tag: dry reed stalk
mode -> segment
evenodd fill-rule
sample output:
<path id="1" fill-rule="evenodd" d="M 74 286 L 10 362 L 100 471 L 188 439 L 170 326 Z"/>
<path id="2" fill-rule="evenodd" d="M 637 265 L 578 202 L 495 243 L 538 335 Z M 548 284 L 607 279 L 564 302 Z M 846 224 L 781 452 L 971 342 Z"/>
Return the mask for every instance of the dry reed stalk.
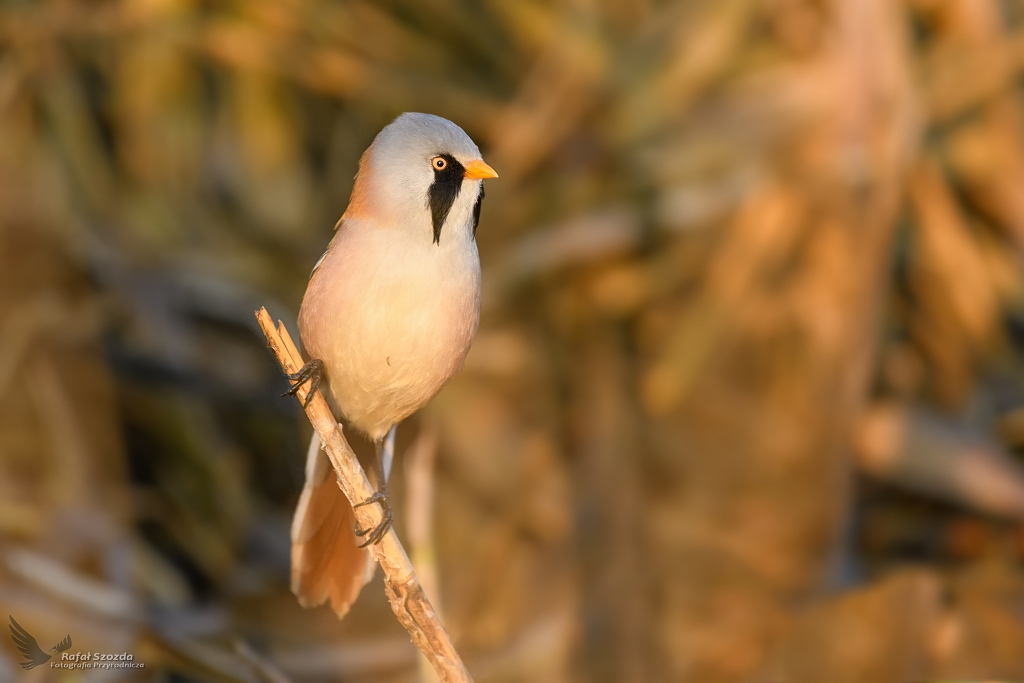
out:
<path id="1" fill-rule="evenodd" d="M 424 419 L 421 424 L 420 433 L 405 459 L 406 487 L 406 530 L 414 567 L 426 594 L 440 616 L 443 610 L 439 597 L 438 572 L 433 534 L 435 481 L 434 474 L 438 442 L 437 428 L 429 419 Z M 422 655 L 419 659 L 420 683 L 434 683 L 438 680 L 426 659 Z"/>
<path id="2" fill-rule="evenodd" d="M 370 545 L 371 554 L 381 567 L 390 606 L 401 624 L 409 631 L 415 644 L 432 665 L 443 683 L 472 683 L 472 679 L 428 599 L 416 575 L 411 562 L 392 527 L 379 544 Z M 318 392 L 304 409 L 333 465 L 340 488 L 352 504 L 371 498 L 374 491 L 323 396 Z M 297 373 L 303 364 L 302 357 L 281 321 L 276 327 L 265 308 L 260 308 L 256 317 L 268 341 L 268 345 L 287 374 Z M 361 528 L 374 528 L 381 520 L 379 506 L 370 505 L 354 508 Z M 297 397 L 303 404 L 310 389 L 304 385 L 297 391 Z"/>

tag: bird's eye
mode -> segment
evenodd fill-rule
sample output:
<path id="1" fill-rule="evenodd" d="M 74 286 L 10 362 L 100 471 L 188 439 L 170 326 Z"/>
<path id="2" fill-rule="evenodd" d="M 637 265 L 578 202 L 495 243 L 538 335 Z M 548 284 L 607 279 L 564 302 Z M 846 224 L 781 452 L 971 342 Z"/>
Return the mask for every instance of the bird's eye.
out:
<path id="1" fill-rule="evenodd" d="M 434 169 L 440 171 L 446 168 L 448 163 L 447 160 L 440 156 L 436 157 L 432 160 L 432 165 Z"/>

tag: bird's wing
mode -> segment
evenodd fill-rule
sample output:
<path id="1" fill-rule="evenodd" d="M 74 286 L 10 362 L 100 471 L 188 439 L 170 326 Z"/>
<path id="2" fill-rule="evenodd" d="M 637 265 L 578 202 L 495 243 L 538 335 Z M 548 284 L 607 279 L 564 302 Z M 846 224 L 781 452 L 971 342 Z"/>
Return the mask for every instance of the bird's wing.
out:
<path id="1" fill-rule="evenodd" d="M 310 273 L 310 281 L 316 273 L 327 256 L 329 252 L 329 248 L 318 260 L 315 264 Z"/>
<path id="2" fill-rule="evenodd" d="M 306 481 L 297 506 L 291 530 L 292 550 L 291 557 L 292 565 L 291 588 L 303 607 L 315 607 L 329 600 L 332 608 L 340 619 L 345 615 L 365 584 L 372 578 L 375 565 L 367 550 L 358 548 L 354 532 L 355 516 L 351 505 L 338 485 L 327 455 L 320 447 L 319 438 L 314 434 L 307 456 Z"/>
<path id="3" fill-rule="evenodd" d="M 70 648 L 72 644 L 72 640 L 69 634 L 55 646 L 54 650 L 58 653 L 66 651 Z"/>
<path id="4" fill-rule="evenodd" d="M 50 659 L 50 655 L 43 651 L 39 646 L 35 638 L 24 629 L 13 617 L 9 615 L 10 622 L 9 627 L 11 631 L 12 637 L 18 649 L 27 661 L 21 663 L 23 668 L 29 669 Z"/>

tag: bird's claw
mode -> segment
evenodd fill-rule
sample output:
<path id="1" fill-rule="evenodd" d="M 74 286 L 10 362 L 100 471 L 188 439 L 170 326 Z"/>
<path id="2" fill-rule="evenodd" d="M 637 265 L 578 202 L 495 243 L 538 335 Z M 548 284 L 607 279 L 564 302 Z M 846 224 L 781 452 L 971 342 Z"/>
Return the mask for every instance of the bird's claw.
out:
<path id="1" fill-rule="evenodd" d="M 354 530 L 355 534 L 361 538 L 367 535 L 367 539 L 357 547 L 363 548 L 379 543 L 391 527 L 393 522 L 393 514 L 390 505 L 387 493 L 378 491 L 365 500 L 352 507 L 356 508 L 374 503 L 380 503 L 383 513 L 381 521 L 374 528 L 364 530 L 360 529 L 357 524 Z"/>
<path id="2" fill-rule="evenodd" d="M 302 365 L 304 366 L 296 373 L 286 373 L 287 378 L 293 382 L 292 387 L 281 396 L 296 395 L 300 387 L 308 381 L 310 384 L 310 388 L 303 402 L 303 408 L 307 407 L 312 400 L 322 381 L 325 371 L 323 362 L 319 359 L 314 359 Z"/>

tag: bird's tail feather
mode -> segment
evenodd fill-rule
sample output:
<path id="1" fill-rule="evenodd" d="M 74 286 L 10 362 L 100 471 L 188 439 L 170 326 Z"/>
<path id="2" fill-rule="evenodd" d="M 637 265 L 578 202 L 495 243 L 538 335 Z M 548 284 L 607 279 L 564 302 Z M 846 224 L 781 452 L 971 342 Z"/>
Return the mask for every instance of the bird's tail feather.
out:
<path id="1" fill-rule="evenodd" d="M 365 584 L 372 578 L 375 565 L 368 551 L 357 547 L 357 539 L 354 533 L 355 515 L 351 505 L 339 487 L 326 454 L 320 447 L 319 438 L 314 433 L 307 456 L 306 480 L 294 517 L 291 532 L 292 545 L 291 562 L 292 566 L 291 589 L 303 607 L 316 607 L 328 601 L 339 619 L 345 615 Z"/>

